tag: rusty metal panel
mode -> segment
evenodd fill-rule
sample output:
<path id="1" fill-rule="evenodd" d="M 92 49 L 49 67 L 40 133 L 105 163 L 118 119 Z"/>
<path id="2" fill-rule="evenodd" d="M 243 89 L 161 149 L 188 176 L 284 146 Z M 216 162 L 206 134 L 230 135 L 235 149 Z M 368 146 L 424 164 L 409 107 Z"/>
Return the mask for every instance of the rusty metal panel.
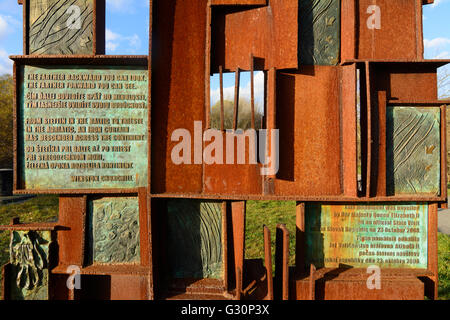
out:
<path id="1" fill-rule="evenodd" d="M 368 204 L 349 204 L 339 205 L 317 204 L 308 204 L 306 208 L 306 265 L 313 263 L 316 267 L 334 268 L 346 266 L 357 267 L 365 267 L 376 264 L 381 268 L 411 268 L 426 269 L 428 265 L 428 205 L 423 203 Z"/>
<path id="2" fill-rule="evenodd" d="M 299 8 L 300 15 L 299 20 L 300 63 L 307 65 L 334 65 L 338 64 L 340 57 L 340 26 L 341 22 L 340 15 L 340 0 L 315 0 L 311 1 L 300 1 Z"/>
<path id="3" fill-rule="evenodd" d="M 62 265 L 72 265 L 83 266 L 85 255 L 85 245 L 84 236 L 86 229 L 86 214 L 87 204 L 85 196 L 79 196 L 75 197 L 67 196 L 61 196 L 59 199 L 59 210 L 58 223 L 67 229 L 58 233 L 59 257 L 59 263 Z"/>
<path id="4" fill-rule="evenodd" d="M 223 146 L 223 152 L 220 163 L 204 164 L 203 184 L 204 182 L 203 192 L 207 194 L 261 194 L 262 190 L 262 183 L 261 166 L 255 162 L 252 165 L 251 158 L 257 159 L 257 148 L 253 148 L 253 155 L 251 146 L 252 142 L 252 136 L 245 136 L 244 132 L 235 134 L 231 132 L 227 133 L 226 132 L 216 131 L 217 135 L 222 137 L 222 145 L 219 140 L 217 147 Z M 227 144 L 227 139 L 234 142 L 230 148 Z M 257 142 L 257 135 L 256 131 L 248 132 L 250 133 L 255 132 L 254 141 Z M 242 155 L 244 158 L 244 163 L 241 164 L 239 159 Z M 215 141 L 206 144 L 206 146 L 212 146 Z M 227 160 L 231 160 L 231 155 L 233 160 L 229 164 Z M 219 154 L 218 149 L 216 149 L 215 154 Z"/>
<path id="5" fill-rule="evenodd" d="M 277 126 L 280 130 L 280 157 L 280 166 L 275 183 L 275 195 L 293 195 L 312 196 L 341 195 L 341 150 L 340 113 L 339 109 L 340 99 L 338 94 L 340 82 L 339 67 L 325 66 L 304 66 L 301 71 L 291 72 L 277 72 Z"/>
<path id="6" fill-rule="evenodd" d="M 401 275 L 389 277 L 383 276 L 381 280 L 381 290 L 370 290 L 367 286 L 367 281 L 368 275 L 365 268 L 364 270 L 359 271 L 359 275 L 350 275 L 346 276 L 346 271 L 337 279 L 335 274 L 322 277 L 316 280 L 314 296 L 315 300 L 424 300 L 424 283 L 416 277 L 409 275 Z M 309 285 L 309 279 L 297 280 L 293 285 L 297 300 L 310 300 Z"/>
<path id="7" fill-rule="evenodd" d="M 441 144 L 440 129 L 440 107 L 434 107 L 423 108 L 419 107 L 402 107 L 392 106 L 387 109 L 387 168 L 386 172 L 388 193 L 392 195 L 409 194 L 431 194 L 439 196 L 441 188 L 441 169 L 440 165 L 441 155 L 440 148 Z"/>
<path id="8" fill-rule="evenodd" d="M 358 189 L 357 182 L 357 177 L 358 173 L 357 168 L 358 162 L 357 137 L 357 73 L 356 64 L 345 66 L 342 67 L 342 128 L 343 171 L 343 184 L 344 194 L 347 196 L 357 196 Z"/>
<path id="9" fill-rule="evenodd" d="M 382 91 L 386 91 L 388 100 L 396 100 L 408 102 L 423 101 L 435 101 L 438 99 L 437 92 L 437 69 L 439 65 L 428 64 L 410 63 L 370 63 L 371 69 L 371 81 L 374 90 Z"/>
<path id="10" fill-rule="evenodd" d="M 194 121 L 204 121 L 205 115 L 205 93 L 206 69 L 205 64 L 207 0 L 179 0 L 175 1 L 155 0 L 153 4 L 153 25 L 152 76 L 152 139 L 153 143 L 152 158 L 152 193 L 173 192 L 202 192 L 202 165 L 191 157 L 192 164 L 174 164 L 171 158 L 172 150 L 178 143 L 171 141 L 171 136 L 175 129 L 187 129 L 194 140 Z M 200 128 L 200 144 L 203 132 Z M 185 75 L 189 75 L 188 82 Z"/>
<path id="11" fill-rule="evenodd" d="M 267 70 L 273 67 L 279 69 L 294 68 L 298 68 L 298 30 L 299 8 L 298 1 L 294 0 L 271 0 L 269 6 L 235 13 L 226 14 L 224 18 L 224 39 L 220 39 L 220 33 L 212 33 L 219 39 L 213 39 L 213 41 L 224 42 L 224 53 L 215 51 L 217 65 L 222 65 L 228 70 L 236 70 L 238 67 L 246 70 L 250 70 L 250 63 L 249 58 L 251 54 L 261 63 L 257 63 L 257 69 L 262 69 Z"/>
<path id="12" fill-rule="evenodd" d="M 23 81 L 21 85 L 19 99 L 20 129 L 19 136 L 20 184 L 23 189 L 34 190 L 61 189 L 117 188 L 131 188 L 147 185 L 147 136 L 147 121 L 148 115 L 147 102 L 148 88 L 146 68 L 140 67 L 59 66 L 39 67 L 24 65 L 21 70 Z"/>
<path id="13" fill-rule="evenodd" d="M 418 21 L 416 9 L 416 0 L 359 0 L 358 4 L 359 8 L 358 42 L 357 59 L 403 59 L 407 60 L 420 59 L 420 53 L 418 41 L 418 36 L 422 31 L 418 29 Z M 379 13 L 380 25 L 376 23 L 377 17 Z"/>
<path id="14" fill-rule="evenodd" d="M 341 4 L 341 41 L 341 61 L 350 60 L 356 58 L 356 53 L 357 45 L 356 41 L 357 37 L 357 27 L 356 23 L 357 11 L 357 0 L 352 0 L 350 1 L 342 1 Z"/>
<path id="15" fill-rule="evenodd" d="M 211 5 L 266 5 L 268 1 L 269 0 L 211 0 Z"/>
<path id="16" fill-rule="evenodd" d="M 148 300 L 147 278 L 146 276 L 138 275 L 112 275 L 110 279 L 110 300 Z"/>

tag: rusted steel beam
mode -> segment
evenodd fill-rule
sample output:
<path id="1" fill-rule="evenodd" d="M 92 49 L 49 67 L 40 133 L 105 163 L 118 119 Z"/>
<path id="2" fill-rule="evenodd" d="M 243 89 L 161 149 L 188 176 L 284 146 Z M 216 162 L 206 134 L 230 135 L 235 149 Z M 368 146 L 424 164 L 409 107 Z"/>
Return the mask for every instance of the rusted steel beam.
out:
<path id="1" fill-rule="evenodd" d="M 233 202 L 231 203 L 233 235 L 234 257 L 236 277 L 236 292 L 240 294 L 242 292 L 243 288 L 242 289 L 243 281 L 242 276 L 244 267 L 245 247 L 245 210 L 246 204 L 243 200 L 238 202 Z"/>
<path id="2" fill-rule="evenodd" d="M 315 276 L 316 278 L 315 272 L 316 274 L 316 269 L 315 265 L 311 264 L 310 266 L 309 283 L 309 300 L 314 300 L 316 299 L 315 295 L 316 297 L 315 291 L 316 293 L 316 281 Z"/>
<path id="3" fill-rule="evenodd" d="M 251 128 L 254 129 L 255 129 L 255 107 L 254 88 L 254 58 L 252 53 L 250 56 L 250 82 L 251 110 Z"/>
<path id="4" fill-rule="evenodd" d="M 357 157 L 358 153 L 357 146 L 357 73 L 356 64 L 345 66 L 342 67 L 341 92 L 342 97 L 341 102 L 342 115 L 341 119 L 342 133 L 342 156 L 343 166 L 342 170 L 343 182 L 343 193 L 348 196 L 358 196 L 357 175 Z"/>
<path id="5" fill-rule="evenodd" d="M 62 231 L 58 233 L 59 256 L 59 265 L 64 266 L 74 265 L 82 267 L 85 266 L 87 248 L 85 236 L 87 230 L 88 230 L 86 225 L 87 221 L 86 215 L 87 213 L 87 196 L 80 195 L 82 196 L 60 196 L 59 201 L 59 215 L 58 222 L 61 226 L 71 228 L 68 230 Z"/>
<path id="6" fill-rule="evenodd" d="M 220 125 L 221 131 L 224 131 L 224 102 L 223 83 L 223 67 L 221 66 L 219 66 L 220 87 L 220 106 L 221 110 L 220 111 Z"/>
<path id="7" fill-rule="evenodd" d="M 358 56 L 357 51 L 358 47 L 356 42 L 357 32 L 357 25 L 356 21 L 357 9 L 358 7 L 356 2 L 360 0 L 347 0 L 345 1 L 341 1 L 341 61 L 352 59 Z"/>
<path id="8" fill-rule="evenodd" d="M 338 279 L 317 279 L 315 300 L 336 300 L 340 301 L 345 300 L 424 300 L 424 283 L 416 277 L 412 276 L 403 276 L 396 278 L 387 279 L 383 276 L 381 285 L 383 290 L 369 290 L 367 287 L 367 273 L 357 278 Z M 309 300 L 309 276 L 307 280 L 301 280 L 296 282 L 297 291 L 298 295 L 297 300 Z M 303 294 L 299 293 L 306 292 Z"/>
<path id="9" fill-rule="evenodd" d="M 298 68 L 299 63 L 298 54 L 298 42 L 299 34 L 298 30 L 299 6 L 297 0 L 270 0 L 270 6 L 225 14 L 224 19 L 224 32 L 217 34 L 217 41 L 224 44 L 223 52 L 214 52 L 216 60 L 216 65 L 223 64 L 226 70 L 235 70 L 238 66 L 244 70 L 250 70 L 248 56 L 252 53 L 258 61 L 257 64 L 259 70 L 268 70 L 273 67 L 280 69 L 293 68 Z"/>
<path id="10" fill-rule="evenodd" d="M 297 275 L 303 273 L 305 270 L 306 245 L 305 232 L 305 203 L 297 202 L 296 207 L 296 238 L 295 261 L 295 274 Z"/>
<path id="11" fill-rule="evenodd" d="M 275 183 L 275 195 L 294 195 L 325 196 L 338 195 L 342 198 L 342 181 L 341 119 L 340 104 L 340 95 L 336 93 L 340 86 L 340 67 L 330 66 L 303 66 L 299 71 L 278 71 L 276 77 L 276 104 L 277 108 L 276 119 L 277 128 L 280 128 L 280 158 L 279 169 Z"/>
<path id="12" fill-rule="evenodd" d="M 265 195 L 257 193 L 246 193 L 244 194 L 235 192 L 233 193 L 170 193 L 152 194 L 152 198 L 179 198 L 202 199 L 232 200 L 234 201 L 257 200 L 290 201 L 313 202 L 334 202 L 338 203 L 351 202 L 361 203 L 370 201 L 371 202 L 434 202 L 445 202 L 447 198 L 440 196 L 404 195 L 398 196 L 374 197 L 349 197 L 341 195 L 333 196 L 314 196 L 292 195 Z"/>
<path id="13" fill-rule="evenodd" d="M 420 30 L 422 17 L 418 11 L 417 5 L 419 0 L 402 1 L 380 0 L 358 0 L 357 5 L 358 9 L 354 18 L 358 29 L 356 34 L 358 35 L 356 42 L 358 47 L 357 56 L 360 59 L 394 59 L 398 58 L 413 59 L 421 59 L 421 45 L 419 40 L 422 30 Z M 351 22 L 344 23 L 344 33 L 353 31 Z M 380 24 L 373 23 L 378 20 Z"/>
<path id="14" fill-rule="evenodd" d="M 239 267 L 237 267 L 236 272 L 236 287 L 235 300 L 241 300 L 242 294 L 242 286 L 243 288 L 242 281 L 242 269 Z"/>
<path id="15" fill-rule="evenodd" d="M 264 260 L 266 272 L 267 288 L 267 294 L 266 299 L 269 300 L 274 300 L 273 276 L 272 271 L 272 260 L 271 239 L 271 235 L 270 231 L 268 227 L 264 225 L 263 227 L 264 239 Z"/>
<path id="16" fill-rule="evenodd" d="M 204 91 L 205 97 L 205 120 L 207 128 L 211 128 L 211 81 L 210 81 L 212 73 L 211 70 L 211 55 L 212 39 L 211 35 L 212 31 L 211 29 L 212 17 L 212 12 L 211 1 L 208 2 L 206 9 L 206 37 L 205 60 L 205 93 Z"/>
<path id="17" fill-rule="evenodd" d="M 275 261 L 275 274 L 274 297 L 277 300 L 289 300 L 289 232 L 284 224 L 278 224 L 276 230 L 276 238 Z"/>
<path id="18" fill-rule="evenodd" d="M 239 115 L 238 117 L 239 109 L 239 101 L 240 81 L 240 68 L 238 67 L 235 72 L 235 83 L 234 100 L 234 104 L 233 123 L 233 129 L 236 130 L 238 129 L 238 125 Z"/>
<path id="19" fill-rule="evenodd" d="M 245 5 L 265 5 L 267 4 L 267 0 L 209 0 L 211 1 L 211 5 L 215 6 L 222 5 L 230 5 L 234 6 Z"/>
<path id="20" fill-rule="evenodd" d="M 417 58 L 419 59 L 423 59 L 424 57 L 424 47 L 423 26 L 423 7 L 422 7 L 424 0 L 416 0 L 416 8 L 415 12 L 416 16 L 416 36 Z"/>
<path id="21" fill-rule="evenodd" d="M 229 202 L 223 201 L 221 206 L 222 214 L 222 233 L 223 237 L 222 241 L 223 255 L 223 284 L 224 290 L 227 294 L 230 288 L 230 284 L 229 265 L 230 265 L 229 260 L 229 251 L 230 245 L 228 228 L 229 224 L 229 219 L 228 210 Z"/>
<path id="22" fill-rule="evenodd" d="M 366 175 L 366 196 L 370 198 L 372 196 L 371 192 L 372 180 L 372 160 L 373 162 L 372 153 L 373 148 L 372 125 L 372 100 L 371 83 L 370 79 L 371 75 L 370 70 L 370 64 L 367 60 L 365 63 L 365 75 L 367 110 L 367 142 Z"/>
<path id="23" fill-rule="evenodd" d="M 157 142 L 152 145 L 152 192 L 177 192 L 181 190 L 188 192 L 201 192 L 203 188 L 203 167 L 201 163 L 175 165 L 171 158 L 171 151 L 177 142 L 171 141 L 171 135 L 175 129 L 186 128 L 193 138 L 195 129 L 194 121 L 205 121 L 205 85 L 206 77 L 205 56 L 207 40 L 207 33 L 205 29 L 207 22 L 207 12 L 208 0 L 190 0 L 164 1 L 153 1 L 153 22 L 152 26 L 153 48 L 151 53 L 152 59 L 152 141 Z M 197 35 L 193 37 L 186 37 L 186 34 Z M 186 75 L 189 75 L 190 81 L 186 81 Z"/>
<path id="24" fill-rule="evenodd" d="M 377 160 L 378 164 L 377 173 L 377 183 L 376 196 L 387 196 L 386 185 L 387 187 L 386 178 L 386 141 L 387 137 L 386 132 L 386 117 L 387 99 L 387 95 L 386 91 L 378 91 L 378 105 L 377 134 L 376 140 L 378 142 L 376 146 L 378 156 Z"/>

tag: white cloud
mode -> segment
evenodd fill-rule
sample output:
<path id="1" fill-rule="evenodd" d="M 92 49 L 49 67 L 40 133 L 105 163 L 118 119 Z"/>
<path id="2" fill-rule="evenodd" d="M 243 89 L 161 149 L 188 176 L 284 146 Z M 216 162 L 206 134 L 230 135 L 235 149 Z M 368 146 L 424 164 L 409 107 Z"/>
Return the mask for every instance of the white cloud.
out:
<path id="1" fill-rule="evenodd" d="M 13 64 L 12 60 L 9 59 L 8 54 L 5 50 L 0 48 L 0 75 L 7 74 L 12 74 L 13 69 Z"/>
<path id="2" fill-rule="evenodd" d="M 433 40 L 424 39 L 424 44 L 425 48 L 430 49 L 428 48 L 433 48 L 445 46 L 450 44 L 450 38 L 438 37 L 440 38 L 431 39 Z"/>
<path id="3" fill-rule="evenodd" d="M 434 59 L 450 59 L 450 53 L 449 51 L 445 51 L 438 54 L 438 55 L 433 58 Z"/>
<path id="4" fill-rule="evenodd" d="M 432 6 L 430 7 L 434 7 L 433 8 L 438 6 L 440 4 L 446 1 L 444 0 L 434 0 L 434 3 L 430 5 Z"/>
<path id="5" fill-rule="evenodd" d="M 19 28 L 20 28 L 21 24 L 18 20 L 10 16 L 0 14 L 0 39 L 2 39 L 8 35 L 14 32 Z"/>
<path id="6" fill-rule="evenodd" d="M 7 34 L 8 30 L 8 25 L 5 19 L 0 14 L 0 39 L 1 39 Z"/>
<path id="7" fill-rule="evenodd" d="M 131 36 L 124 36 L 120 34 L 116 33 L 111 30 L 107 28 L 105 33 L 106 43 L 106 49 L 109 51 L 114 52 L 120 47 L 125 46 L 126 53 L 133 53 L 137 51 L 141 46 L 141 42 L 140 38 L 136 33 Z"/>
<path id="8" fill-rule="evenodd" d="M 264 105 L 264 101 L 265 79 L 265 75 L 263 71 L 259 71 L 254 73 L 254 90 L 255 102 L 256 106 L 262 109 Z M 251 93 L 251 84 L 249 80 L 248 83 L 242 86 L 242 82 L 240 87 L 239 94 L 240 99 L 244 99 L 250 101 Z M 234 101 L 235 90 L 234 85 L 232 86 L 223 88 L 224 100 Z M 220 99 L 220 88 L 215 89 L 211 91 L 211 106 L 217 103 Z"/>

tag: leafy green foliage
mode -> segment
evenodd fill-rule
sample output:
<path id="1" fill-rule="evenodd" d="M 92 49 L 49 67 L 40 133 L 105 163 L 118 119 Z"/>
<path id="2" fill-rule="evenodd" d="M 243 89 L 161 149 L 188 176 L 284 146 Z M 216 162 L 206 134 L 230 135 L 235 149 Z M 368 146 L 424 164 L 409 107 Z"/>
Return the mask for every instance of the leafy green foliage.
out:
<path id="1" fill-rule="evenodd" d="M 12 168 L 13 156 L 13 99 L 14 89 L 13 80 L 12 76 L 8 75 L 0 76 L 0 168 Z"/>

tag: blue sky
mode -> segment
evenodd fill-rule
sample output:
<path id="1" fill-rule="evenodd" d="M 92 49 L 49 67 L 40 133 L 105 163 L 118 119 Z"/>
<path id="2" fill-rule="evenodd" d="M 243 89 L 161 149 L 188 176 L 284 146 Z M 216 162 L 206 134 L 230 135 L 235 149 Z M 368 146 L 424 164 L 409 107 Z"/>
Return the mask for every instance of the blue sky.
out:
<path id="1" fill-rule="evenodd" d="M 148 0 L 106 0 L 107 4 L 106 25 L 106 40 L 107 54 L 148 54 L 148 29 L 149 19 Z M 435 0 L 434 4 L 424 6 L 424 32 L 425 58 L 435 58 L 450 59 L 450 0 Z M 9 55 L 23 54 L 22 41 L 22 6 L 17 5 L 17 0 L 0 0 L 0 74 L 7 73 L 12 73 L 12 62 L 8 59 Z M 230 75 L 225 80 L 225 89 L 230 88 L 234 85 L 234 76 Z M 244 74 L 240 80 L 245 93 L 245 87 L 248 87 L 249 76 Z M 256 91 L 260 90 L 259 85 L 264 76 L 256 74 L 255 85 Z M 217 90 L 217 80 L 212 86 L 212 91 Z"/>
<path id="2" fill-rule="evenodd" d="M 106 16 L 106 54 L 125 54 L 148 55 L 149 8 L 149 0 L 106 0 L 107 5 Z M 0 74 L 8 73 L 12 73 L 12 64 L 7 57 L 10 55 L 19 55 L 23 54 L 23 48 L 22 41 L 23 33 L 22 26 L 23 22 L 22 13 L 22 6 L 18 5 L 16 0 L 0 0 Z"/>

